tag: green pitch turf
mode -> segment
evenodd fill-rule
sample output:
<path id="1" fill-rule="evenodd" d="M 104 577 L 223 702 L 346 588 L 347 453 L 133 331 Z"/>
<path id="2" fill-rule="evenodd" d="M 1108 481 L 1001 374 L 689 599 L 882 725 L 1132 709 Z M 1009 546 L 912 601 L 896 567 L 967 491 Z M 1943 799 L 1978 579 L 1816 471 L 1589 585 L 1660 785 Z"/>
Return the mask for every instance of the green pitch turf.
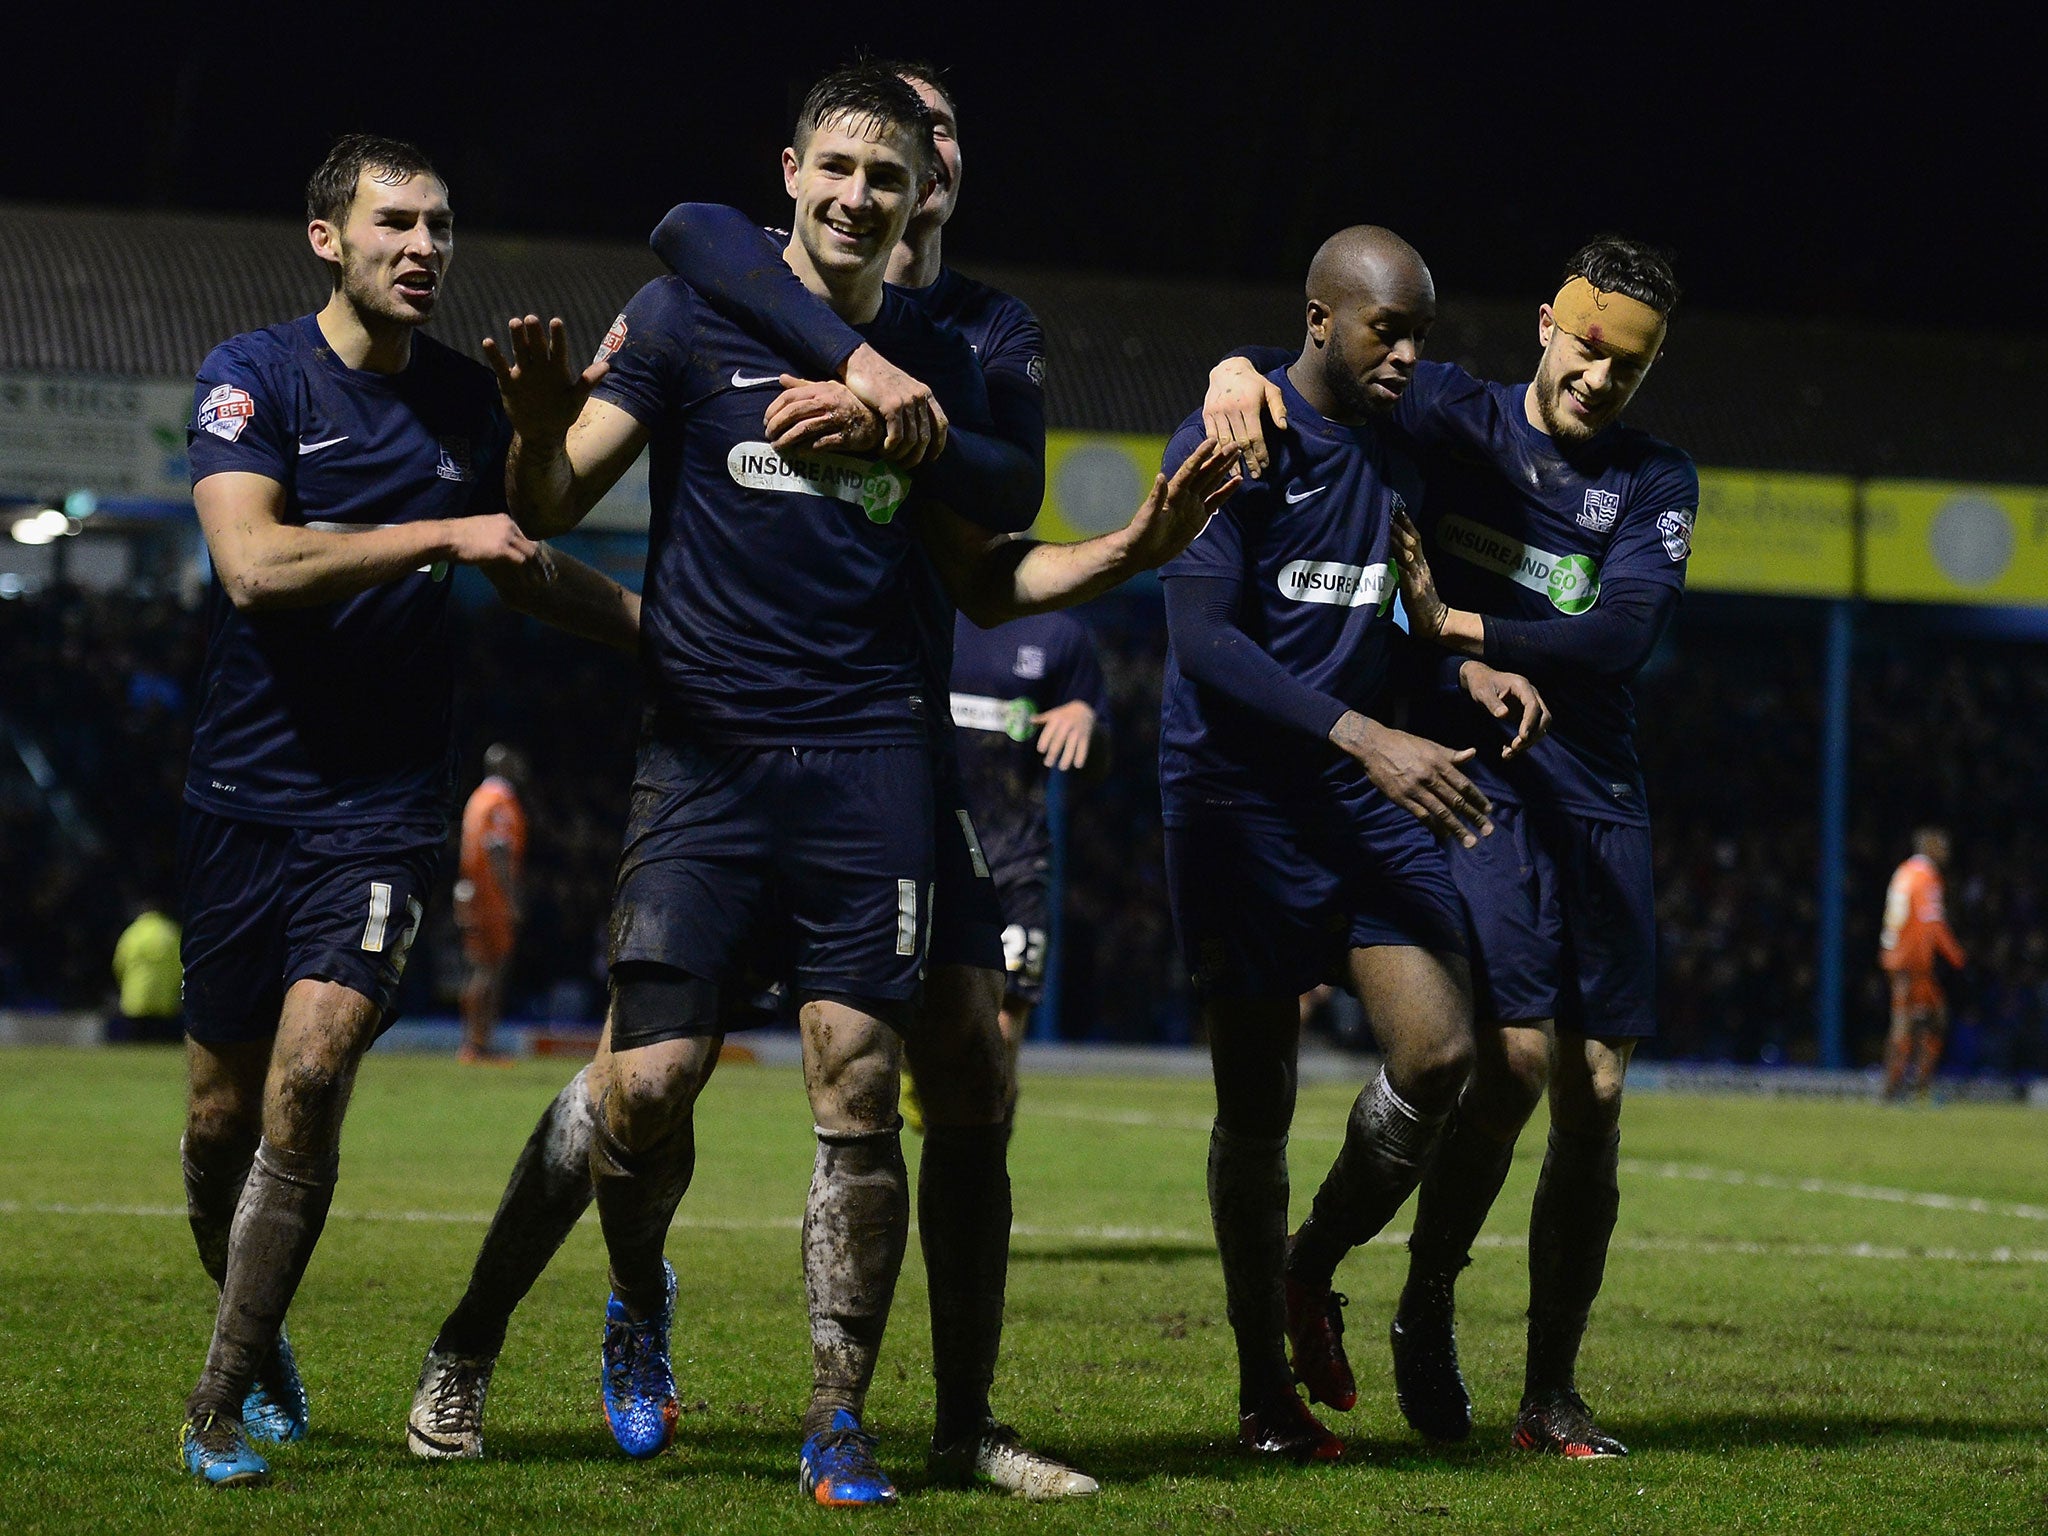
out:
<path id="1" fill-rule="evenodd" d="M 686 1412 L 674 1452 L 642 1465 L 614 1451 L 597 1407 L 596 1342 L 604 1288 L 600 1241 L 587 1220 L 517 1318 L 489 1401 L 486 1462 L 428 1466 L 405 1452 L 402 1426 L 420 1356 L 458 1290 L 518 1145 L 568 1069 L 544 1062 L 487 1072 L 414 1057 L 370 1060 L 350 1115 L 337 1206 L 290 1319 L 314 1406 L 312 1439 L 275 1452 L 269 1489 L 215 1492 L 189 1485 L 174 1451 L 182 1401 L 204 1352 L 214 1302 L 185 1230 L 177 1162 L 182 1063 L 171 1050 L 74 1052 L 0 1051 L 0 1531 L 697 1532 L 811 1529 L 854 1518 L 903 1530 L 1190 1532 L 1997 1532 L 2048 1529 L 2048 1115 L 2012 1107 L 1931 1108 L 1639 1095 L 1626 1112 L 1621 1226 L 1582 1366 L 1587 1398 L 1636 1453 L 1625 1461 L 1570 1466 L 1507 1447 L 1521 1364 L 1522 1240 L 1543 1138 L 1533 1126 L 1461 1293 L 1461 1343 L 1478 1406 L 1471 1443 L 1432 1450 L 1410 1434 L 1393 1405 L 1383 1335 L 1404 1255 L 1382 1240 L 1341 1270 L 1362 1403 L 1331 1421 L 1351 1442 L 1342 1464 L 1309 1470 L 1249 1464 L 1235 1453 L 1231 1349 L 1202 1191 L 1209 1093 L 1202 1082 L 1053 1078 L 1029 1081 L 1013 1159 L 1018 1227 L 998 1411 L 1105 1482 L 1093 1503 L 1054 1508 L 924 1487 L 921 1452 L 930 1427 L 924 1284 L 914 1243 L 868 1417 L 905 1498 L 897 1510 L 853 1517 L 802 1506 L 795 1485 L 796 1423 L 808 1377 L 796 1231 L 812 1156 L 808 1117 L 794 1072 L 727 1066 L 700 1110 L 698 1178 L 668 1248 L 682 1281 L 674 1356 Z M 1306 1089 L 1294 1144 L 1297 1213 L 1334 1153 L 1348 1093 Z"/>

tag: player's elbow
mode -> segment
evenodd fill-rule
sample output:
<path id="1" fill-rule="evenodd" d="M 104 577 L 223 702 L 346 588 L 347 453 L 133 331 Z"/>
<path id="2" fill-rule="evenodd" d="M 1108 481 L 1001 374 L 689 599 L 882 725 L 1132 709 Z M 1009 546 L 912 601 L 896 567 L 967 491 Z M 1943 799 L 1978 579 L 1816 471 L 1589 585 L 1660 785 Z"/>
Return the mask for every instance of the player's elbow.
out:
<path id="1" fill-rule="evenodd" d="M 216 562 L 216 574 L 231 605 L 240 613 L 257 613 L 291 606 L 291 592 L 275 573 L 254 562 Z"/>

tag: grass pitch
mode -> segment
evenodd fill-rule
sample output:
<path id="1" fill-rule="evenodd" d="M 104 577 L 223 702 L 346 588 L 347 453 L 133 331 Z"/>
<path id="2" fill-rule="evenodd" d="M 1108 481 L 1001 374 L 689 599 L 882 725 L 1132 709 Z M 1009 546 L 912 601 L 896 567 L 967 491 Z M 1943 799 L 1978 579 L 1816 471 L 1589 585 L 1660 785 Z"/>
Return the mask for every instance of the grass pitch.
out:
<path id="1" fill-rule="evenodd" d="M 1345 1462 L 1311 1470 L 1250 1464 L 1234 1454 L 1232 1355 L 1202 1189 L 1209 1096 L 1201 1082 L 1046 1077 L 1029 1082 L 1013 1155 L 1018 1228 L 998 1411 L 1104 1480 L 1099 1500 L 1059 1508 L 924 1487 L 921 1450 L 931 1428 L 923 1277 L 913 1243 L 868 1417 L 905 1498 L 898 1510 L 851 1518 L 800 1503 L 793 1454 L 809 1369 L 795 1238 L 812 1154 L 808 1115 L 793 1071 L 727 1066 L 700 1109 L 698 1178 L 668 1247 L 682 1284 L 674 1353 L 686 1412 L 675 1451 L 645 1465 L 618 1456 L 597 1411 L 596 1344 L 604 1287 L 600 1238 L 588 1219 L 517 1317 L 490 1397 L 484 1463 L 425 1465 L 405 1452 L 403 1422 L 420 1356 L 459 1289 L 517 1147 L 568 1069 L 542 1062 L 493 1073 L 412 1057 L 367 1062 L 350 1119 L 337 1206 L 291 1317 L 315 1417 L 311 1440 L 275 1452 L 269 1489 L 215 1492 L 189 1484 L 174 1452 L 182 1398 L 201 1362 L 214 1303 L 184 1227 L 177 1158 L 182 1066 L 173 1051 L 0 1052 L 0 1517 L 6 1531 L 768 1532 L 861 1517 L 912 1532 L 1624 1531 L 2001 1532 L 2047 1529 L 2048 1116 L 2012 1107 L 1889 1110 L 1853 1104 L 1638 1095 L 1625 1115 L 1622 1221 L 1582 1366 L 1587 1398 L 1636 1453 L 1625 1461 L 1572 1466 L 1507 1447 L 1521 1369 L 1522 1242 L 1543 1136 L 1533 1125 L 1461 1293 L 1461 1341 L 1479 1424 L 1468 1445 L 1433 1450 L 1410 1434 L 1392 1403 L 1383 1333 L 1405 1255 L 1382 1239 L 1342 1269 L 1362 1404 L 1329 1420 L 1351 1441 Z M 1306 1089 L 1294 1143 L 1297 1212 L 1334 1154 L 1349 1092 Z"/>

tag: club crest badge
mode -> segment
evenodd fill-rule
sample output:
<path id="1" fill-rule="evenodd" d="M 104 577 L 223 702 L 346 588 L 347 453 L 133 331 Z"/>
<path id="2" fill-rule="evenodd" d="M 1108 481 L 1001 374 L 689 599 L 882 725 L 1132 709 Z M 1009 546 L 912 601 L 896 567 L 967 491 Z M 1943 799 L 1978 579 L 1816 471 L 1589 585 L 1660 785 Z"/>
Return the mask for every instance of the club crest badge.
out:
<path id="1" fill-rule="evenodd" d="M 1013 667 L 1013 674 L 1021 679 L 1032 680 L 1042 679 L 1045 675 L 1046 655 L 1043 647 L 1036 645 L 1019 645 Z"/>
<path id="2" fill-rule="evenodd" d="M 1585 493 L 1584 504 L 1577 518 L 1578 525 L 1598 534 L 1612 531 L 1618 516 L 1621 500 L 1619 493 L 1590 487 Z"/>
<path id="3" fill-rule="evenodd" d="M 460 483 L 470 479 L 472 468 L 471 442 L 467 437 L 453 436 L 439 439 L 439 459 L 436 466 L 436 474 L 442 479 Z"/>

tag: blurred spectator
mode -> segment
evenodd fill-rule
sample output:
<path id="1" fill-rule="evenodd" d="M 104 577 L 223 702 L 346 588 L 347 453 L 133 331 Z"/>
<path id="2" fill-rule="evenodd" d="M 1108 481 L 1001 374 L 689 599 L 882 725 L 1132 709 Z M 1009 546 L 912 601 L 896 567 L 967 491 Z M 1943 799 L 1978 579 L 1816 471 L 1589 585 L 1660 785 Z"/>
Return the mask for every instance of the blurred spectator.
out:
<path id="1" fill-rule="evenodd" d="M 1642 753 L 1653 799 L 1662 959 L 1660 1056 L 1762 1063 L 1812 1061 L 1822 636 L 1820 608 L 1695 594 L 1637 688 Z M 1952 1067 L 2048 1074 L 2048 831 L 2033 805 L 2040 763 L 2048 760 L 2048 673 L 2038 644 L 1960 637 L 1878 610 L 1860 626 L 1854 678 L 1847 952 L 1852 1054 L 1867 1064 L 1881 1052 L 1890 1000 L 1866 958 L 1875 949 L 1884 882 L 1912 826 L 1941 821 L 1957 835 L 1949 918 L 1976 962 L 1952 992 Z M 56 589 L 0 603 L 0 1007 L 94 1007 L 104 992 L 104 956 L 129 916 L 131 893 L 169 887 L 203 626 L 175 603 Z M 519 949 L 504 983 L 508 1017 L 596 1020 L 603 1007 L 605 931 L 638 729 L 638 682 L 631 667 L 485 602 L 460 609 L 462 782 L 476 782 L 484 742 L 509 742 L 528 759 L 531 841 Z M 1060 1030 L 1069 1039 L 1187 1041 L 1190 1015 L 1165 901 L 1156 756 L 1163 627 L 1158 592 L 1138 587 L 1088 606 L 1121 743 L 1108 778 L 1069 797 Z M 405 1012 L 453 1012 L 464 974 L 452 903 L 454 848 L 400 997 Z"/>
<path id="2" fill-rule="evenodd" d="M 182 998 L 181 927 L 153 903 L 145 903 L 115 944 L 112 967 L 119 991 L 116 1015 L 109 1020 L 108 1038 L 117 1041 L 177 1041 L 182 1035 Z"/>

